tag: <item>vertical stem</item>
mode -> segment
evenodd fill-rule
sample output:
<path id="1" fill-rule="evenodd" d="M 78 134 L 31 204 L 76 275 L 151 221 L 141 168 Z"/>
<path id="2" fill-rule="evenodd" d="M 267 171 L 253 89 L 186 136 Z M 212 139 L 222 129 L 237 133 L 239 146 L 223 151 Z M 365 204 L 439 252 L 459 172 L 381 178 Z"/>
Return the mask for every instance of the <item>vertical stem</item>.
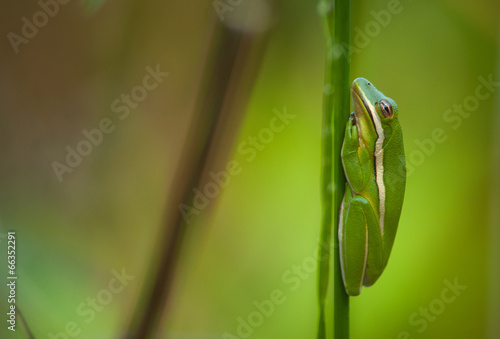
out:
<path id="1" fill-rule="evenodd" d="M 498 264 L 498 259 L 500 256 L 500 229 L 498 226 L 498 220 L 500 220 L 500 211 L 498 207 L 500 204 L 500 178 L 497 176 L 500 171 L 500 95 L 495 92 L 495 112 L 493 122 L 493 143 L 491 159 L 490 190 L 490 224 L 491 226 L 489 236 L 489 260 L 490 264 L 489 299 L 490 301 L 489 314 L 488 339 L 498 338 L 500 334 L 500 324 L 498 321 L 500 314 L 500 292 L 498 288 L 500 281 L 500 268 Z M 499 43 L 497 54 L 495 78 L 500 79 L 500 45 Z"/>
<path id="2" fill-rule="evenodd" d="M 328 296 L 333 297 L 333 339 L 349 339 L 349 298 L 344 289 L 340 264 L 338 238 L 338 224 L 339 210 L 345 188 L 345 178 L 340 155 L 344 134 L 344 130 L 350 111 L 349 91 L 350 75 L 350 0 L 322 0 L 319 4 L 319 12 L 322 17 L 326 36 L 326 67 L 323 108 L 323 126 L 322 135 L 323 143 L 322 166 L 322 218 L 321 241 L 330 245 L 333 240 L 333 253 L 328 246 L 321 246 L 319 258 L 318 283 L 318 292 L 320 311 L 318 333 L 318 339 L 327 339 L 326 325 L 327 301 Z M 334 290 L 329 292 L 329 285 Z"/>
<path id="3" fill-rule="evenodd" d="M 334 286 L 334 339 L 340 339 L 349 338 L 349 298 L 345 291 L 340 264 L 340 258 L 338 240 L 338 234 L 339 210 L 344 193 L 345 187 L 345 177 L 341 160 L 341 150 L 344 134 L 344 128 L 347 122 L 350 110 L 350 0 L 335 0 L 335 24 L 334 49 L 343 53 L 334 53 L 332 67 L 332 77 L 335 90 L 334 95 L 334 131 L 333 142 L 334 192 L 334 241 L 333 270 L 334 278 L 333 282 Z"/>
<path id="4" fill-rule="evenodd" d="M 318 7 L 319 13 L 322 18 L 326 38 L 325 79 L 323 105 L 322 144 L 321 192 L 322 210 L 321 229 L 320 240 L 323 246 L 319 246 L 318 265 L 318 294 L 319 308 L 318 339 L 326 339 L 326 309 L 328 294 L 330 268 L 332 228 L 333 186 L 332 180 L 333 174 L 332 166 L 333 146 L 333 86 L 331 77 L 332 61 L 328 56 L 333 44 L 333 28 L 331 25 L 333 22 L 333 2 L 325 0 L 320 2 Z"/>

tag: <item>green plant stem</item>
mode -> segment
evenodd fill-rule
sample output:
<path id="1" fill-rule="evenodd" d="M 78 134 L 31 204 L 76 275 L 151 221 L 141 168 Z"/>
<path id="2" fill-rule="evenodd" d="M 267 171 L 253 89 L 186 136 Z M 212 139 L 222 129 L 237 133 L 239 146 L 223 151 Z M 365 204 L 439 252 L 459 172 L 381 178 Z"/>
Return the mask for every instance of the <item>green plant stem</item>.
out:
<path id="1" fill-rule="evenodd" d="M 338 242 L 338 233 L 339 211 L 345 188 L 345 177 L 341 160 L 341 150 L 344 134 L 344 128 L 347 122 L 350 111 L 350 53 L 349 49 L 350 43 L 350 0 L 335 0 L 335 32 L 334 45 L 341 46 L 343 53 L 337 55 L 334 59 L 332 70 L 332 75 L 334 86 L 337 89 L 334 94 L 334 124 L 335 132 L 333 137 L 334 141 L 334 178 L 335 182 L 334 189 L 334 254 L 333 258 L 334 274 L 334 339 L 345 339 L 349 338 L 349 298 L 345 291 L 340 264 L 340 258 Z"/>
<path id="2" fill-rule="evenodd" d="M 350 94 L 349 90 L 350 80 L 350 0 L 336 0 L 332 1 L 322 0 L 319 5 L 319 11 L 323 19 L 326 38 L 326 67 L 323 110 L 323 126 L 322 135 L 323 143 L 322 166 L 322 217 L 321 242 L 330 246 L 321 246 L 319 261 L 318 291 L 320 311 L 318 334 L 318 339 L 324 339 L 328 338 L 326 318 L 329 296 L 333 298 L 333 339 L 349 339 L 349 298 L 344 289 L 340 264 L 338 240 L 338 224 L 339 210 L 345 188 L 345 178 L 340 155 L 344 134 L 344 130 L 350 111 Z M 333 251 L 330 249 L 333 240 Z"/>

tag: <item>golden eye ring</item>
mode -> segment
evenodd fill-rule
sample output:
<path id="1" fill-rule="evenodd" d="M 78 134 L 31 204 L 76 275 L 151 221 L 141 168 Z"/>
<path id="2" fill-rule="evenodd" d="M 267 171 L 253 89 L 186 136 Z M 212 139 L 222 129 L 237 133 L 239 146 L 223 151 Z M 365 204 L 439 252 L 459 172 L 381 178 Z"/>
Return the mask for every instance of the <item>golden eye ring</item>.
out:
<path id="1" fill-rule="evenodd" d="M 383 99 L 378 102 L 376 102 L 385 118 L 391 118 L 393 115 L 393 108 L 392 106 L 387 100 Z"/>

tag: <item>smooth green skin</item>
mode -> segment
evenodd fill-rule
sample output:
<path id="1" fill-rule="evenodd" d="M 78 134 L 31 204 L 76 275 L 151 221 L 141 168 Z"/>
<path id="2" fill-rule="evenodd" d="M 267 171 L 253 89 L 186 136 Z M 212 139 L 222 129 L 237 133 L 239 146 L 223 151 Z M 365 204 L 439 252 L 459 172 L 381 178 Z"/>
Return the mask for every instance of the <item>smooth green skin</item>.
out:
<path id="1" fill-rule="evenodd" d="M 403 202 L 406 178 L 406 166 L 402 133 L 398 118 L 398 109 L 395 102 L 381 93 L 367 79 L 359 78 L 352 83 L 351 90 L 354 111 L 350 116 L 346 127 L 341 156 L 347 183 L 339 215 L 339 246 L 342 271 L 346 292 L 353 297 L 360 294 L 362 285 L 372 286 L 380 276 L 387 264 L 395 238 Z M 386 117 L 381 107 L 383 103 L 391 104 L 393 111 L 392 117 Z"/>

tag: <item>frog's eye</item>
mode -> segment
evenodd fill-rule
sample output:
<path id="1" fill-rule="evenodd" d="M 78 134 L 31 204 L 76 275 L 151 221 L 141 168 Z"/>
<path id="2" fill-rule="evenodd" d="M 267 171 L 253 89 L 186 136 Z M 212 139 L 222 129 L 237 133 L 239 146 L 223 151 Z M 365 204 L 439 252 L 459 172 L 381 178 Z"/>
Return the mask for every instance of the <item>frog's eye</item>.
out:
<path id="1" fill-rule="evenodd" d="M 385 118 L 389 118 L 393 116 L 393 108 L 391 104 L 388 101 L 384 99 L 382 99 L 377 103 L 381 111 Z"/>

